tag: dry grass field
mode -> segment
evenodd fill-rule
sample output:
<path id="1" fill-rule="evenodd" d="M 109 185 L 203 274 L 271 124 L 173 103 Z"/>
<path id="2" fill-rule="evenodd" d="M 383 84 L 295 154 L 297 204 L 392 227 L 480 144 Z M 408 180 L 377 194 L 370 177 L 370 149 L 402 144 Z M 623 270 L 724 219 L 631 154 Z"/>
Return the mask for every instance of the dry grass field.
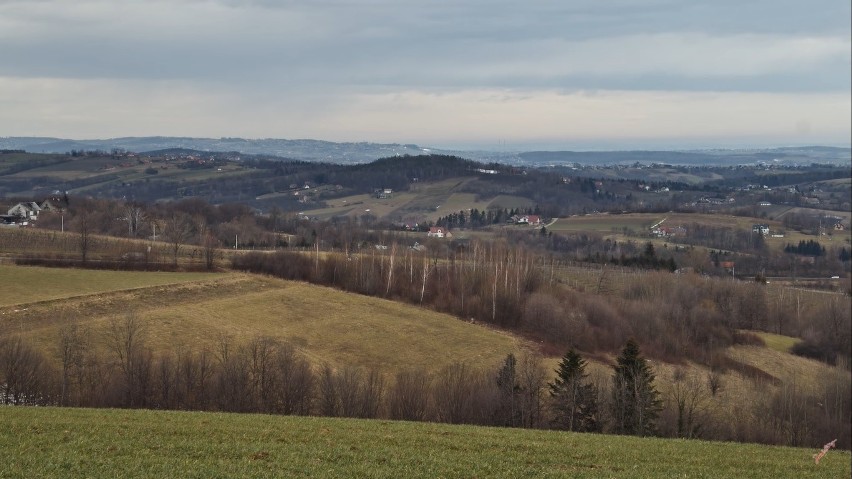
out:
<path id="1" fill-rule="evenodd" d="M 0 300 L 0 306 L 13 306 L 17 304 L 37 303 L 45 301 L 53 301 L 87 295 L 198 281 L 203 281 L 221 278 L 225 274 L 209 273 L 182 273 L 150 272 L 143 274 L 125 271 L 65 269 L 0 265 L 0 286 L 4 292 Z"/>
<path id="2" fill-rule="evenodd" d="M 56 276 L 41 289 L 52 289 L 53 282 L 65 283 L 62 278 L 74 279 L 72 285 L 54 293 L 43 292 L 34 298 L 23 296 L 6 300 L 0 315 L 0 335 L 16 333 L 30 339 L 46 352 L 53 351 L 61 325 L 74 320 L 90 330 L 96 340 L 109 322 L 131 312 L 143 320 L 148 345 L 158 351 L 205 347 L 214 351 L 223 337 L 230 337 L 237 346 L 261 335 L 292 343 L 317 364 L 356 365 L 379 369 L 388 373 L 416 367 L 434 371 L 456 361 L 467 362 L 473 366 L 492 367 L 510 352 L 518 353 L 529 345 L 514 336 L 409 305 L 347 293 L 308 284 L 235 273 L 223 274 L 122 273 L 72 270 L 49 270 L 7 266 L 0 268 L 2 284 L 14 282 L 14 277 L 25 277 L 28 284 L 39 285 L 39 274 L 45 279 Z M 113 289 L 108 288 L 108 273 L 114 274 Z"/>

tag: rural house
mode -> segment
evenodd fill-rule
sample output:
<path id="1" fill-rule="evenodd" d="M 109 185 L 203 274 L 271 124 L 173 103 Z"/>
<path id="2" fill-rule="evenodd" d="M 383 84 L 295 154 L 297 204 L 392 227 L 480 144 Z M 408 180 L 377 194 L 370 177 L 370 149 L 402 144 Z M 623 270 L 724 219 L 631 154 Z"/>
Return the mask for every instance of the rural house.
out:
<path id="1" fill-rule="evenodd" d="M 517 218 L 516 223 L 519 224 L 537 225 L 541 224 L 541 219 L 539 215 L 522 215 Z"/>
<path id="2" fill-rule="evenodd" d="M 752 228 L 752 232 L 755 233 L 759 233 L 764 236 L 769 234 L 770 232 L 769 226 L 764 224 L 755 224 Z"/>
<path id="3" fill-rule="evenodd" d="M 443 238 L 451 238 L 452 234 L 448 230 L 447 228 L 443 227 L 431 227 L 427 235 L 428 237 Z"/>
<path id="4" fill-rule="evenodd" d="M 10 216 L 17 216 L 25 219 L 32 220 L 37 219 L 38 215 L 42 208 L 35 202 L 23 202 L 15 205 L 8 210 L 7 214 Z"/>

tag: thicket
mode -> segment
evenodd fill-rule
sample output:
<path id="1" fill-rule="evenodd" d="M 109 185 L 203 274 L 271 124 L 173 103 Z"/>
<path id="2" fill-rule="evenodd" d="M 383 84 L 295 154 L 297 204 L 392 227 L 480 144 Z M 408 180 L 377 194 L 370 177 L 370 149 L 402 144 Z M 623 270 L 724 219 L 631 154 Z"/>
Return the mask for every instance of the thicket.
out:
<path id="1" fill-rule="evenodd" d="M 526 352 L 518 358 L 511 354 L 491 368 L 475 369 L 464 363 L 453 363 L 436 372 L 409 368 L 389 377 L 372 370 L 348 366 L 312 365 L 293 345 L 260 336 L 241 344 L 224 337 L 213 350 L 184 348 L 154 354 L 148 339 L 147 325 L 132 313 L 110 320 L 104 329 L 93 331 L 72 322 L 61 329 L 50 357 L 16 335 L 0 339 L 0 404 L 168 409 L 392 419 L 531 428 L 554 428 L 611 433 L 756 442 L 814 447 L 822 445 L 827 437 L 838 438 L 838 447 L 850 448 L 850 382 L 848 373 L 837 371 L 808 388 L 793 381 L 767 390 L 745 409 L 724 410 L 718 400 L 719 378 L 676 373 L 673 387 L 657 396 L 653 371 L 639 354 L 637 344 L 628 342 L 611 373 L 590 377 L 584 373 L 584 360 L 575 353 L 557 372 L 559 378 L 549 383 L 540 357 Z"/>

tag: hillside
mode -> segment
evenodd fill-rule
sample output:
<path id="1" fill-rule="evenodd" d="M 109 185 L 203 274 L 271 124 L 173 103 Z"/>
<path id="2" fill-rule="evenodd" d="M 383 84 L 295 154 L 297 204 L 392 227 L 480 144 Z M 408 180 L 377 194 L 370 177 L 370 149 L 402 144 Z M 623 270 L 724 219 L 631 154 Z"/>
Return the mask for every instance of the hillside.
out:
<path id="1" fill-rule="evenodd" d="M 689 441 L 419 423 L 204 413 L 40 408 L 0 408 L 0 450 L 5 452 L 0 467 L 1 477 L 113 477 L 118 470 L 123 477 L 425 477 L 561 477 L 594 478 L 626 477 L 657 478 L 686 477 L 693 478 L 838 478 L 850 476 L 850 452 L 832 450 L 816 465 L 812 456 L 818 450 L 715 442 Z"/>
<path id="2" fill-rule="evenodd" d="M 240 273 L 208 274 L 123 272 L 0 266 L 0 284 L 16 294 L 0 307 L 0 339 L 19 338 L 36 347 L 54 372 L 60 370 L 60 339 L 72 323 L 81 331 L 92 363 L 78 366 L 81 401 L 88 404 L 85 394 L 89 368 L 105 368 L 96 377 L 120 391 L 122 373 L 116 369 L 113 329 L 131 316 L 139 320 L 137 343 L 149 354 L 152 394 L 166 394 L 157 381 L 169 381 L 171 361 L 191 360 L 206 350 L 212 368 L 237 351 L 248 369 L 259 360 L 258 339 L 265 338 L 294 347 L 316 373 L 326 365 L 343 372 L 357 368 L 377 371 L 392 392 L 398 373 L 412 371 L 431 378 L 422 387 L 435 389 L 452 365 L 465 364 L 469 380 L 487 390 L 498 365 L 510 353 L 522 358 L 528 350 L 544 352 L 543 381 L 551 379 L 561 352 L 497 330 L 418 307 L 308 284 Z M 666 401 L 661 420 L 661 434 L 674 435 L 677 421 L 673 398 L 688 391 L 693 398 L 692 413 L 706 436 L 748 442 L 788 441 L 801 445 L 806 440 L 791 434 L 785 422 L 767 430 L 760 426 L 775 417 L 780 399 L 789 396 L 800 402 L 810 395 L 823 401 L 845 401 L 830 388 L 848 388 L 849 372 L 787 353 L 795 338 L 763 335 L 770 346 L 738 345 L 727 348 L 713 361 L 714 367 L 685 361 L 675 364 L 654 360 L 649 363 L 656 375 L 656 384 Z M 600 401 L 606 403 L 615 356 L 599 351 L 589 351 L 589 378 L 601 392 Z M 613 296 L 637 281 L 649 282 L 651 275 L 637 278 L 613 276 L 602 294 Z M 318 389 L 306 411 L 321 414 L 323 392 Z M 843 404 L 818 413 L 844 422 Z M 582 285 L 590 272 L 574 269 L 564 271 Z M 794 427 L 813 427 L 817 418 L 796 416 Z M 203 402 L 201 408 L 233 410 L 233 405 Z M 391 417 L 384 406 L 378 406 L 371 417 Z M 161 399 L 152 399 L 147 407 L 164 407 Z M 488 423 L 486 419 L 470 418 L 461 422 Z M 106 391 L 103 401 L 118 401 Z M 711 395 L 709 383 L 717 384 Z M 428 408 L 439 407 L 430 400 Z"/>
<path id="3" fill-rule="evenodd" d="M 89 329 L 98 346 L 109 322 L 134 311 L 145 324 L 146 344 L 156 353 L 189 348 L 215 350 L 223 337 L 231 338 L 236 346 L 262 336 L 293 344 L 316 365 L 329 364 L 335 366 L 353 365 L 379 369 L 388 376 L 401 369 L 414 368 L 435 371 L 453 362 L 465 362 L 478 367 L 491 367 L 507 354 L 521 351 L 524 343 L 513 336 L 457 320 L 450 316 L 395 302 L 352 294 L 307 284 L 238 273 L 220 274 L 140 273 L 0 266 L 0 284 L 19 292 L 13 299 L 6 299 L 0 319 L 0 335 L 18 334 L 38 345 L 41 350 L 53 358 L 61 327 L 71 321 Z M 36 290 L 30 294 L 21 293 L 28 288 Z"/>

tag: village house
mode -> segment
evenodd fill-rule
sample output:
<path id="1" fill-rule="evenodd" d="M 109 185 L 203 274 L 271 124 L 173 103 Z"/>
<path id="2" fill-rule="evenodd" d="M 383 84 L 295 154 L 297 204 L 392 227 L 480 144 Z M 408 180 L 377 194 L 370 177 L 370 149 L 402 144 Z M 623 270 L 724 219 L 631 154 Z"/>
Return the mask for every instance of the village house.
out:
<path id="1" fill-rule="evenodd" d="M 541 219 L 539 215 L 520 215 L 512 218 L 516 224 L 520 224 L 537 225 L 541 224 Z"/>
<path id="2" fill-rule="evenodd" d="M 663 238 L 664 237 L 681 237 L 686 236 L 687 230 L 685 227 L 677 225 L 679 226 L 664 227 L 666 226 L 660 226 L 651 230 L 651 234 L 654 236 Z"/>
<path id="3" fill-rule="evenodd" d="M 391 197 L 393 193 L 393 190 L 389 188 L 382 188 L 384 189 L 379 188 L 381 189 L 376 189 L 374 190 L 374 194 L 375 198 L 380 199 L 387 199 Z"/>
<path id="4" fill-rule="evenodd" d="M 765 236 L 769 234 L 770 232 L 769 226 L 764 224 L 754 224 L 752 228 L 752 232 L 755 233 L 760 233 L 760 234 Z"/>
<path id="5" fill-rule="evenodd" d="M 431 227 L 427 235 L 428 237 L 443 238 L 451 238 L 452 234 L 447 228 L 443 227 Z"/>
<path id="6" fill-rule="evenodd" d="M 35 202 L 22 202 L 11 207 L 6 213 L 10 216 L 17 216 L 29 220 L 37 220 L 39 212 L 43 209 Z"/>

